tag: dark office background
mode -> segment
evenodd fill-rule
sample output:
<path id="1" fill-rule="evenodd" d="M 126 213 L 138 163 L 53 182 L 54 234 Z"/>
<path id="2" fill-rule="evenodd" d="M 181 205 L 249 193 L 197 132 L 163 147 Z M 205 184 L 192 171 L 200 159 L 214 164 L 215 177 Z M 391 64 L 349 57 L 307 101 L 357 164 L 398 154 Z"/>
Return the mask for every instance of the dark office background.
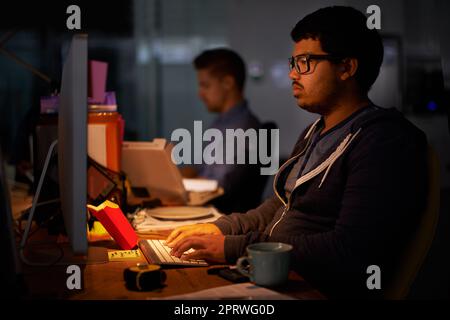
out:
<path id="1" fill-rule="evenodd" d="M 280 146 L 281 158 L 288 155 L 300 131 L 316 117 L 299 109 L 291 95 L 287 64 L 287 59 L 291 54 L 292 43 L 289 36 L 290 30 L 301 17 L 321 7 L 332 5 L 350 5 L 364 11 L 373 1 L 285 0 L 281 1 L 257 0 L 146 0 L 122 1 L 54 1 L 30 3 L 17 0 L 0 11 L 0 126 L 1 148 L 11 164 L 26 156 L 28 147 L 25 133 L 39 111 L 39 96 L 49 95 L 60 79 L 62 60 L 73 32 L 66 29 L 66 7 L 71 4 L 79 4 L 82 15 L 82 31 L 89 33 L 89 58 L 109 62 L 107 89 L 116 91 L 119 109 L 126 122 L 126 140 L 146 140 L 162 136 L 168 138 L 175 128 L 192 128 L 194 120 L 204 120 L 205 126 L 213 119 L 198 99 L 195 73 L 191 64 L 192 59 L 204 49 L 219 46 L 228 46 L 240 52 L 247 62 L 249 76 L 246 91 L 252 109 L 263 121 L 274 120 L 280 128 Z M 447 15 L 450 11 L 450 4 L 443 0 L 382 1 L 375 3 L 381 7 L 382 19 L 381 31 L 385 45 L 385 55 L 381 73 L 370 94 L 374 102 L 385 107 L 396 107 L 425 132 L 430 142 L 439 153 L 441 164 L 441 215 L 434 243 L 422 269 L 411 291 L 410 298 L 449 298 L 448 216 L 450 212 L 450 141 L 448 122 L 450 79 L 450 23 Z M 33 66 L 52 79 L 54 83 L 50 84 L 37 77 L 8 57 L 9 51 Z"/>

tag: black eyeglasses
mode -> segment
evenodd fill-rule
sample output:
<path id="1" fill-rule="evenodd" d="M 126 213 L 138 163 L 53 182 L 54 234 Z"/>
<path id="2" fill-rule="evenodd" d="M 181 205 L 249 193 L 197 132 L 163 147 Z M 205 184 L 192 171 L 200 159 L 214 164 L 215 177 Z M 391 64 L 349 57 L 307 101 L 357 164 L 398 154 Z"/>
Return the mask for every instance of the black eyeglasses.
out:
<path id="1" fill-rule="evenodd" d="M 289 60 L 289 67 L 290 71 L 295 68 L 296 72 L 300 74 L 304 74 L 309 72 L 310 70 L 310 60 L 327 60 L 336 61 L 340 60 L 340 58 L 336 56 L 328 54 L 306 54 L 302 55 L 298 55 L 294 57 L 290 57 Z"/>

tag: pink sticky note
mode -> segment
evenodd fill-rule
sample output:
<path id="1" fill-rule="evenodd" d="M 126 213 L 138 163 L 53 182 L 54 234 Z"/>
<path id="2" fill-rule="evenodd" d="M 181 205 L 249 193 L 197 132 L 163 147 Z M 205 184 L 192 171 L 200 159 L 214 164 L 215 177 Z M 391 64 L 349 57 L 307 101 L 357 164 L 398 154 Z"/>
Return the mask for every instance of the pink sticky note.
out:
<path id="1" fill-rule="evenodd" d="M 90 103 L 103 103 L 105 97 L 107 74 L 108 64 L 105 62 L 90 60 L 89 63 L 89 82 L 88 95 L 90 99 Z"/>

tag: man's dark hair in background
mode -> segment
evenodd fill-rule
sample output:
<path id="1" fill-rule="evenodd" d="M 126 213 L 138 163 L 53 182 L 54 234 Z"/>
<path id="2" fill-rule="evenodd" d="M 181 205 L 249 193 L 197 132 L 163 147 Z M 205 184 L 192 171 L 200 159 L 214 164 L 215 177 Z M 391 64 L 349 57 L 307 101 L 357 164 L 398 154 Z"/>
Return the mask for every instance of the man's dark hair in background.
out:
<path id="1" fill-rule="evenodd" d="M 239 89 L 243 92 L 246 78 L 246 67 L 244 62 L 242 58 L 236 53 L 228 49 L 224 48 L 218 48 L 220 49 L 209 50 L 205 51 L 195 58 L 194 65 L 197 70 L 204 69 L 209 69 L 212 74 L 219 77 L 222 77 L 226 75 L 230 75 L 234 78 Z"/>

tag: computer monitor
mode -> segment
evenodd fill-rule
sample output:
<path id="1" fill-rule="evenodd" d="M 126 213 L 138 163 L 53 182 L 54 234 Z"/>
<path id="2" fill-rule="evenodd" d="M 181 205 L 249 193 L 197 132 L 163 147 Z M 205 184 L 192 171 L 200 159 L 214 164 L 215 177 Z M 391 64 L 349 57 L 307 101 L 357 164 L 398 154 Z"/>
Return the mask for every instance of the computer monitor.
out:
<path id="1" fill-rule="evenodd" d="M 103 263 L 108 260 L 106 248 L 88 247 L 87 230 L 87 93 L 88 83 L 87 46 L 88 35 L 84 34 L 78 34 L 73 36 L 67 56 L 64 63 L 62 75 L 58 120 L 58 138 L 50 145 L 39 180 L 23 237 L 21 241 L 19 253 L 21 258 L 25 263 L 35 265 L 86 263 Z M 64 250 L 64 254 L 51 262 L 42 263 L 29 261 L 24 253 L 31 224 L 35 210 L 38 205 L 39 197 L 54 149 L 57 144 L 58 154 L 58 180 L 60 195 L 61 208 L 64 224 L 70 243 L 70 251 Z"/>
<path id="2" fill-rule="evenodd" d="M 75 34 L 72 39 L 68 54 L 64 63 L 62 74 L 58 123 L 58 171 L 61 206 L 66 231 L 74 254 L 87 255 L 88 246 L 86 225 L 87 225 L 86 209 L 87 201 L 87 97 L 88 82 L 87 47 L 88 38 L 87 34 Z"/>

